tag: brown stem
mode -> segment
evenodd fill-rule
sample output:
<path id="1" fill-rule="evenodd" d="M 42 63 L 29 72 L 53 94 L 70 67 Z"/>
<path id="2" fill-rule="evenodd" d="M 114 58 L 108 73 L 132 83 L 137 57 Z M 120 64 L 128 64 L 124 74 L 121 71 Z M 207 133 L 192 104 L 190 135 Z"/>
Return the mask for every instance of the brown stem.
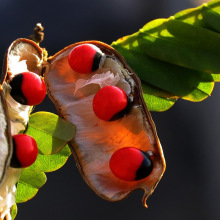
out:
<path id="1" fill-rule="evenodd" d="M 34 34 L 30 36 L 29 35 L 29 39 L 30 39 L 34 41 L 38 44 L 43 41 L 44 37 L 44 27 L 40 24 L 42 23 L 37 23 L 35 28 L 34 29 Z"/>

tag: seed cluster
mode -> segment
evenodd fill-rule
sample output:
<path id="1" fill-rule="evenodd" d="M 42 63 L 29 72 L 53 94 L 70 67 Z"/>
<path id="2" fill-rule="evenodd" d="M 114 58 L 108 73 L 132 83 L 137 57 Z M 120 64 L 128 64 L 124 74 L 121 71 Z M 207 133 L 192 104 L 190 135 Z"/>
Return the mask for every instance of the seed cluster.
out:
<path id="1" fill-rule="evenodd" d="M 145 178 L 150 175 L 153 169 L 153 163 L 151 158 L 149 154 L 138 149 L 134 147 L 124 147 L 114 152 L 109 162 L 109 167 L 112 172 L 115 176 L 121 180 L 130 181 L 136 181 Z M 125 91 L 119 87 L 115 86 L 108 85 L 101 88 L 95 95 L 93 99 L 93 110 L 95 115 L 101 120 L 105 121 L 109 121 L 116 120 L 123 117 L 127 112 L 131 103 Z M 92 44 L 81 44 L 81 45 L 74 47 L 69 54 L 68 58 L 68 62 L 73 71 L 79 74 L 88 74 L 102 67 L 104 63 L 106 56 L 99 48 Z"/>

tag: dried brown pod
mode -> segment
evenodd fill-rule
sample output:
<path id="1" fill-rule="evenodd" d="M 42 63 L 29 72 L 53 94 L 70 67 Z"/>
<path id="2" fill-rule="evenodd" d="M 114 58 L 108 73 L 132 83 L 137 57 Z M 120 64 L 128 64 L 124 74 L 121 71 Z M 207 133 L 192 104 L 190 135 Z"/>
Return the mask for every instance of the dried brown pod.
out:
<path id="1" fill-rule="evenodd" d="M 10 95 L 10 88 L 9 84 L 13 77 L 20 73 L 27 71 L 35 72 L 36 74 L 41 75 L 43 58 L 42 50 L 37 44 L 30 40 L 23 38 L 21 38 L 14 41 L 9 47 L 6 53 L 3 66 L 3 70 L 0 79 L 0 83 L 2 87 L 7 105 L 8 112 L 9 118 L 11 125 L 11 133 L 12 135 L 16 134 L 22 130 L 25 130 L 28 121 L 30 110 L 31 112 L 32 107 L 30 106 L 20 104 L 13 99 Z"/>
<path id="2" fill-rule="evenodd" d="M 142 96 L 141 82 L 137 76 L 118 52 L 108 45 L 104 43 L 96 41 L 84 41 L 68 46 L 47 60 L 44 76 L 48 91 L 49 96 L 54 103 L 60 116 L 76 125 L 77 130 L 75 138 L 69 144 L 74 156 L 79 169 L 83 177 L 88 184 L 95 192 L 99 196 L 110 201 L 118 201 L 126 197 L 132 191 L 140 188 L 144 190 L 143 204 L 146 206 L 146 201 L 148 197 L 154 190 L 165 170 L 165 162 L 162 150 L 153 121 Z M 153 170 L 149 176 L 143 179 L 135 181 L 128 181 L 122 180 L 114 175 L 109 168 L 109 161 L 114 152 L 125 147 L 134 147 L 150 154 L 153 162 Z M 94 95 L 105 85 L 113 85 L 123 89 L 131 101 L 131 105 L 128 112 L 124 116 L 117 120 L 113 121 L 103 121 L 96 117 L 92 108 L 92 103 Z M 71 69 L 68 62 L 68 56 L 72 49 L 83 44 L 91 44 L 96 46 L 107 56 L 103 66 L 92 72 L 85 74 L 80 74 Z"/>
<path id="3" fill-rule="evenodd" d="M 43 56 L 42 58 L 42 49 L 33 42 L 27 39 L 18 39 L 12 43 L 6 52 L 3 66 L 3 70 L 0 79 L 0 121 L 1 125 L 0 140 L 0 202 L 1 200 L 0 209 L 0 219 L 10 219 L 10 208 L 15 202 L 15 197 L 16 189 L 15 185 L 18 180 L 20 173 L 21 169 L 15 169 L 10 167 L 11 158 L 13 149 L 12 146 L 12 136 L 20 132 L 25 130 L 28 122 L 30 112 L 32 107 L 20 104 L 13 99 L 10 95 L 10 87 L 9 83 L 14 76 L 22 72 L 27 71 L 31 71 L 35 72 L 40 75 L 41 73 Z"/>

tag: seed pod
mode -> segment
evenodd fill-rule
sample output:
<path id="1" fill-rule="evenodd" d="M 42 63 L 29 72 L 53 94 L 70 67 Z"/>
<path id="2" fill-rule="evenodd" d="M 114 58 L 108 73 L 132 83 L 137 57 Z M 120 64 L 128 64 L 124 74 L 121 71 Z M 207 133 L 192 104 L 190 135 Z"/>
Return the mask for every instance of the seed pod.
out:
<path id="1" fill-rule="evenodd" d="M 6 53 L 3 68 L 3 73 L 1 76 L 1 82 L 8 108 L 9 112 L 9 116 L 12 126 L 13 124 L 11 133 L 14 135 L 25 129 L 29 118 L 29 114 L 32 109 L 32 107 L 20 104 L 10 95 L 11 91 L 10 83 L 12 82 L 15 77 L 21 73 L 26 72 L 33 72 L 40 76 L 41 75 L 43 58 L 42 49 L 36 44 L 32 41 L 22 38 L 18 39 L 11 44 Z"/>
<path id="2" fill-rule="evenodd" d="M 38 73 L 42 72 L 41 71 L 41 65 L 43 57 L 42 56 L 42 50 L 33 42 L 29 40 L 25 39 L 18 39 L 11 44 L 6 53 L 4 61 L 3 70 L 0 76 L 0 97 L 1 123 L 1 131 L 2 137 L 0 140 L 0 156 L 5 158 L 0 158 L 0 186 L 3 181 L 3 177 L 9 167 L 12 154 L 12 135 L 18 134 L 20 131 L 24 130 L 28 120 L 29 112 L 31 108 L 27 106 L 23 106 L 13 100 L 10 95 L 10 88 L 9 84 L 12 78 L 20 72 L 23 72 L 29 69 Z"/>
<path id="3" fill-rule="evenodd" d="M 27 71 L 30 71 L 35 73 L 41 76 L 43 57 L 43 52 L 41 48 L 36 44 L 32 41 L 24 38 L 20 38 L 20 39 L 15 40 L 9 47 L 5 55 L 4 63 L 3 67 L 3 71 L 1 75 L 0 80 L 1 84 L 3 84 L 3 82 L 9 83 L 12 78 L 19 73 Z"/>
<path id="4" fill-rule="evenodd" d="M 76 125 L 77 130 L 75 138 L 69 145 L 72 150 L 79 169 L 85 180 L 94 191 L 100 196 L 110 201 L 118 201 L 126 197 L 132 191 L 138 188 L 143 189 L 145 193 L 143 199 L 144 206 L 146 204 L 146 200 L 153 191 L 162 176 L 165 169 L 165 162 L 159 140 L 157 136 L 155 126 L 152 120 L 143 98 L 140 80 L 127 64 L 120 54 L 111 47 L 103 43 L 95 41 L 86 41 L 77 43 L 69 46 L 48 59 L 48 66 L 44 74 L 49 96 L 55 104 L 60 116 Z M 151 158 L 153 165 L 152 171 L 147 177 L 134 181 L 127 181 L 116 177 L 110 168 L 109 162 L 113 154 L 119 150 L 128 146 L 134 147 L 144 152 L 151 152 Z M 131 103 L 129 110 L 124 116 L 112 121 L 105 121 L 97 117 L 93 110 L 93 98 L 105 85 L 116 86 L 125 92 Z M 80 74 L 72 69 L 69 64 L 68 59 L 69 55 L 73 49 L 80 45 L 92 44 L 99 48 L 105 55 L 106 59 L 103 65 L 95 71 L 91 71 L 86 74 Z"/>
<path id="5" fill-rule="evenodd" d="M 13 153 L 12 140 L 12 135 L 16 135 L 21 132 L 25 130 L 28 122 L 31 107 L 24 105 L 20 104 L 13 99 L 10 94 L 10 88 L 9 84 L 14 77 L 21 72 L 30 71 L 37 73 L 39 75 L 41 74 L 42 64 L 41 66 L 43 60 L 42 51 L 34 42 L 26 39 L 18 39 L 11 44 L 6 53 L 2 73 L 0 77 L 0 98 L 1 96 L 0 109 L 1 113 L 0 116 L 1 124 L 0 153 L 0 199 L 1 203 L 0 208 L 0 218 L 5 219 L 10 219 L 10 207 L 15 203 L 16 184 L 19 178 L 20 173 L 22 169 L 15 169 L 10 167 L 11 159 Z"/>

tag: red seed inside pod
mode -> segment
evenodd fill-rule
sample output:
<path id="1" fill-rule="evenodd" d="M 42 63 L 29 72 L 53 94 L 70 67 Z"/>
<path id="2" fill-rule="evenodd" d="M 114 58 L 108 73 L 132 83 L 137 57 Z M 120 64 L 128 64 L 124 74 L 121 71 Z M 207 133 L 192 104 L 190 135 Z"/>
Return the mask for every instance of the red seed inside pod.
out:
<path id="1" fill-rule="evenodd" d="M 13 98 L 18 102 L 21 104 L 26 105 L 30 105 L 30 106 L 39 104 L 44 100 L 46 93 L 46 86 L 43 80 L 40 76 L 35 73 L 31 72 L 24 72 L 14 76 L 11 82 L 9 83 L 11 87 L 11 91 L 10 93 Z"/>
<path id="2" fill-rule="evenodd" d="M 31 137 L 29 135 L 23 134 L 18 134 L 13 136 L 13 153 L 11 162 L 11 166 L 16 168 L 20 168 L 20 167 L 24 168 L 29 166 L 33 164 L 34 163 L 36 159 L 38 154 L 38 150 L 36 141 Z"/>
<path id="3" fill-rule="evenodd" d="M 68 61 L 71 68 L 76 72 L 85 74 L 86 73 L 90 73 L 96 70 L 101 66 L 104 61 L 105 56 L 99 48 L 92 44 L 82 44 L 73 48 L 68 57 Z"/>
<path id="4" fill-rule="evenodd" d="M 126 93 L 121 88 L 114 86 L 105 86 L 98 91 L 94 97 L 93 102 L 93 110 L 96 116 L 102 120 L 107 121 L 111 120 L 115 115 L 119 113 L 127 107 L 128 103 L 128 99 Z"/>
<path id="5" fill-rule="evenodd" d="M 132 147 L 126 147 L 118 150 L 113 154 L 110 160 L 109 165 L 112 172 L 115 176 L 122 180 L 129 181 L 136 181 L 147 177 L 152 171 L 153 167 L 153 163 L 151 159 L 149 154 L 142 151 L 136 148 Z"/>

